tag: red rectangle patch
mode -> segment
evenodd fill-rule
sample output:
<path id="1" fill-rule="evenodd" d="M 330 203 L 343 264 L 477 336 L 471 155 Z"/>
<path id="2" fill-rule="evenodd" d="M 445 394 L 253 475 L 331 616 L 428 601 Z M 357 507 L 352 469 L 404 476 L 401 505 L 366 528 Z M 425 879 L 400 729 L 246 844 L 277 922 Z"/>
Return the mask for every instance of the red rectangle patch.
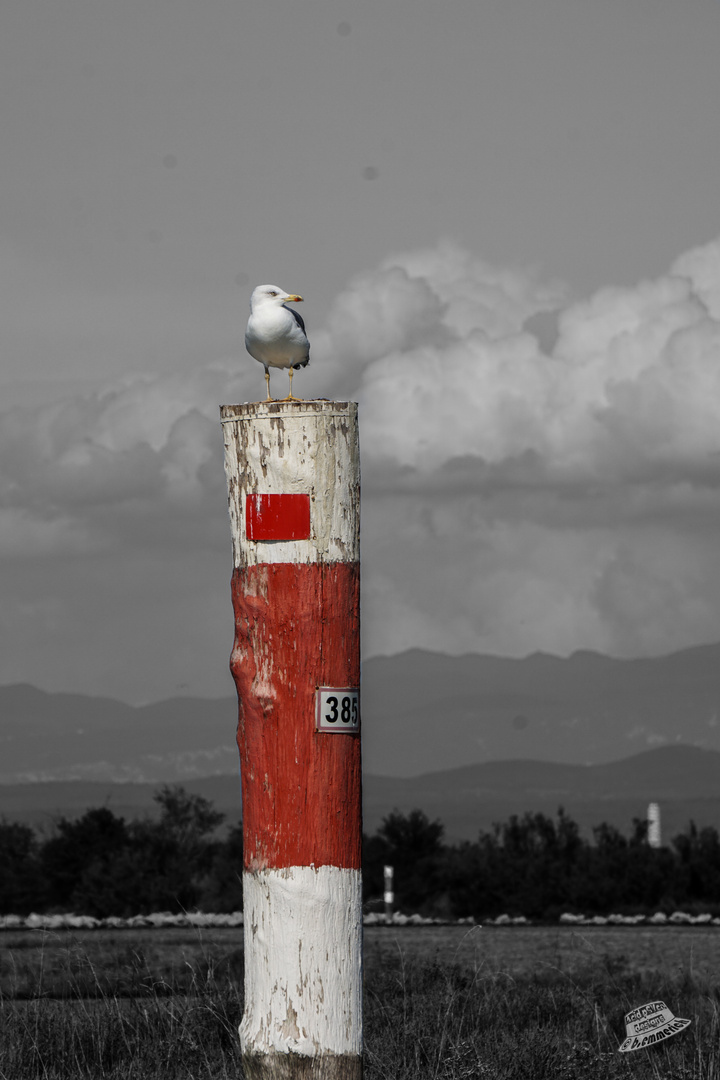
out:
<path id="1" fill-rule="evenodd" d="M 310 496 L 306 494 L 254 494 L 246 496 L 246 536 L 248 540 L 257 541 L 279 540 L 284 541 L 310 539 Z"/>

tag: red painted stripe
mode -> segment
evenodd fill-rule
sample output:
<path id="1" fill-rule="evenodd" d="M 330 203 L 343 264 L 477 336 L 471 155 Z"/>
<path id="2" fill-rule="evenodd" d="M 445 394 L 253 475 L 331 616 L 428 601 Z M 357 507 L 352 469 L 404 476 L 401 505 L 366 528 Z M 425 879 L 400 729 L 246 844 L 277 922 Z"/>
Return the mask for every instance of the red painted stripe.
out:
<path id="1" fill-rule="evenodd" d="M 308 494 L 246 494 L 246 538 L 252 541 L 263 541 L 276 540 L 283 541 L 309 539 L 311 534 L 310 529 L 310 498 Z"/>
<path id="2" fill-rule="evenodd" d="M 238 741 L 243 789 L 244 863 L 247 870 L 292 866 L 327 865 L 358 870 L 361 864 L 361 760 L 359 735 L 316 732 L 315 727 L 315 694 L 317 686 L 359 687 L 359 563 L 286 564 L 262 564 L 234 570 L 232 588 L 236 635 L 231 664 L 239 699 Z"/>

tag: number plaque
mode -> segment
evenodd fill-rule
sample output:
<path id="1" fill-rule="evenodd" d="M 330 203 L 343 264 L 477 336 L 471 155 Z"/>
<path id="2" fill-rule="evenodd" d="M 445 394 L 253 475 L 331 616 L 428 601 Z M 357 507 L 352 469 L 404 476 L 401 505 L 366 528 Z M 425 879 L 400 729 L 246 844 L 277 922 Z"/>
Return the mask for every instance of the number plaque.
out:
<path id="1" fill-rule="evenodd" d="M 358 733 L 360 724 L 359 695 L 359 688 L 342 688 L 318 687 L 316 694 L 316 730 L 324 732 L 333 732 Z"/>

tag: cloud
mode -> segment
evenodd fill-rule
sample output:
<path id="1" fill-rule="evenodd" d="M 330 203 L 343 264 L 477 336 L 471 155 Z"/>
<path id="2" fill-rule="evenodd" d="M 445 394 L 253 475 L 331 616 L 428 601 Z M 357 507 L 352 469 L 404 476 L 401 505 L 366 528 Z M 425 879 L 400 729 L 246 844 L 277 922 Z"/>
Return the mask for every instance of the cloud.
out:
<path id="1" fill-rule="evenodd" d="M 231 564 L 218 403 L 242 398 L 247 371 L 238 377 L 238 364 L 229 361 L 175 374 L 133 377 L 75 400 L 0 414 L 0 585 L 4 599 L 0 677 L 4 682 L 27 680 L 58 689 L 81 689 L 133 699 L 155 698 L 184 689 L 210 694 L 231 693 L 227 664 L 232 638 L 232 617 L 228 586 Z"/>
<path id="2" fill-rule="evenodd" d="M 607 288 L 580 302 L 568 301 L 561 286 L 520 270 L 498 270 L 452 243 L 394 257 L 350 282 L 332 305 L 325 327 L 310 329 L 313 352 L 301 393 L 359 398 L 363 460 L 363 615 L 366 652 L 394 652 L 416 645 L 443 650 L 522 654 L 538 649 L 563 653 L 590 647 L 624 655 L 660 652 L 720 636 L 720 590 L 716 568 L 720 518 L 720 241 L 679 257 L 665 276 L 630 288 Z M 142 373 L 68 401 L 0 414 L 0 581 L 5 595 L 2 681 L 35 677 L 35 656 L 42 655 L 46 684 L 142 698 L 161 696 L 182 685 L 198 693 L 229 692 L 226 668 L 232 633 L 229 594 L 230 550 L 218 404 L 258 397 L 262 372 L 245 356 L 159 373 Z"/>
<path id="3" fill-rule="evenodd" d="M 503 287 L 502 318 L 490 327 L 482 302 L 472 320 L 463 285 L 453 321 L 445 251 L 405 260 L 443 300 L 444 339 L 391 351 L 366 365 L 360 385 L 366 474 L 382 493 L 382 507 L 370 527 L 383 532 L 383 559 L 369 564 L 367 591 L 378 598 L 370 618 L 384 652 L 409 643 L 514 653 L 594 647 L 625 655 L 668 650 L 720 634 L 720 597 L 714 567 L 720 523 L 720 245 L 716 242 L 680 258 L 667 275 L 631 289 L 605 288 L 587 300 L 559 308 L 550 352 L 530 330 L 538 314 L 552 312 L 558 294 L 498 275 Z M 394 635 L 393 609 L 403 612 Z"/>
<path id="4" fill-rule="evenodd" d="M 459 327 L 451 327 L 446 343 L 390 352 L 365 368 L 360 391 L 362 404 L 368 414 L 373 453 L 428 472 L 454 457 L 471 455 L 496 464 L 527 454 L 539 455 L 547 471 L 558 478 L 576 476 L 586 481 L 645 473 L 650 462 L 698 464 L 698 457 L 718 451 L 717 422 L 720 417 L 720 365 L 711 361 L 718 351 L 720 327 L 686 279 L 672 276 L 631 290 L 604 290 L 587 302 L 568 306 L 559 316 L 559 333 L 553 354 L 542 353 L 538 340 L 525 329 L 525 307 L 516 321 L 517 329 L 495 338 L 474 326 L 462 337 Z"/>
<path id="5" fill-rule="evenodd" d="M 320 365 L 325 368 L 330 364 L 336 369 L 335 382 L 357 389 L 369 365 L 384 360 L 388 368 L 394 367 L 392 358 L 412 360 L 415 351 L 442 356 L 446 348 L 466 342 L 476 334 L 494 341 L 520 331 L 525 320 L 538 312 L 553 309 L 565 295 L 559 283 L 543 284 L 533 274 L 498 270 L 453 243 L 443 242 L 435 247 L 386 259 L 375 271 L 360 275 L 338 296 L 329 313 L 326 326 L 312 336 L 313 356 L 317 355 Z"/>
<path id="6" fill-rule="evenodd" d="M 673 276 L 687 279 L 693 292 L 705 306 L 713 319 L 720 319 L 720 239 L 695 248 L 679 257 L 672 266 L 670 271 Z"/>
<path id="7" fill-rule="evenodd" d="M 322 353 L 333 353 L 342 358 L 343 365 L 364 364 L 394 351 L 411 348 L 425 341 L 437 339 L 442 323 L 442 302 L 428 281 L 419 277 L 411 277 L 401 265 L 390 265 L 358 278 L 338 297 L 329 314 L 326 328 L 313 341 L 313 347 Z"/>

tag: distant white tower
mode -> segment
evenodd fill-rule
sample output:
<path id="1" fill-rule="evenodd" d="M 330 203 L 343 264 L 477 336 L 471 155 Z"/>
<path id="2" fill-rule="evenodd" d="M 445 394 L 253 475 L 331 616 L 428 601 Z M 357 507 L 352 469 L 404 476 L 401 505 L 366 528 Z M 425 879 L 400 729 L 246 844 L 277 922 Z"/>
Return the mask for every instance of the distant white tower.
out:
<path id="1" fill-rule="evenodd" d="M 651 802 L 648 806 L 647 814 L 648 826 L 648 843 L 653 848 L 661 848 L 661 817 L 659 804 L 655 802 Z"/>

